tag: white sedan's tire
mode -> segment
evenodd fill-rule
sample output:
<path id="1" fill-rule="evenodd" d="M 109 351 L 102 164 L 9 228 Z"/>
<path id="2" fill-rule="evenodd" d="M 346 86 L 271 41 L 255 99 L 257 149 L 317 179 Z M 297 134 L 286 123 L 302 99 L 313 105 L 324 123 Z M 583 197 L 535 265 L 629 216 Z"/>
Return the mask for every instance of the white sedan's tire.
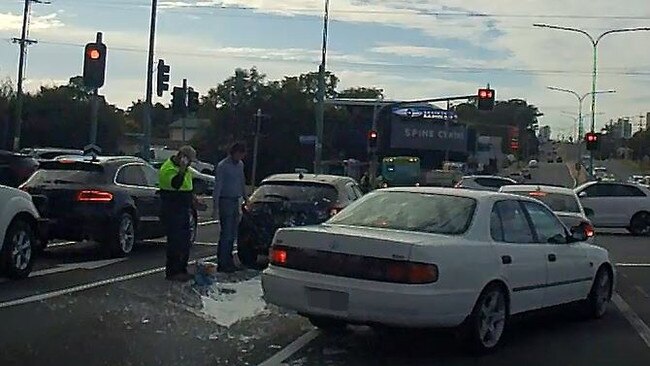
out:
<path id="1" fill-rule="evenodd" d="M 612 284 L 613 281 L 611 273 L 607 268 L 601 267 L 596 274 L 589 296 L 583 303 L 583 307 L 585 316 L 591 319 L 600 319 L 606 314 L 608 306 L 611 300 L 613 287 Z"/>
<path id="2" fill-rule="evenodd" d="M 506 292 L 503 287 L 496 284 L 490 284 L 483 290 L 476 303 L 472 312 L 465 325 L 466 337 L 467 344 L 471 352 L 479 354 L 484 354 L 495 350 L 501 345 L 506 332 L 509 318 L 509 306 Z"/>

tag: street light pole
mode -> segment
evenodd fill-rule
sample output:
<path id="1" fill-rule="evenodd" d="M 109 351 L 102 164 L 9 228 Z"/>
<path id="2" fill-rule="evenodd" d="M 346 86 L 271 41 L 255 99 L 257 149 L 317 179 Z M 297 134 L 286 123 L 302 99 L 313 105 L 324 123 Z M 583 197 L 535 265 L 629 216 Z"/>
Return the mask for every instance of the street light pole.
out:
<path id="1" fill-rule="evenodd" d="M 149 44 L 146 83 L 146 92 L 144 108 L 143 129 L 144 134 L 143 149 L 143 157 L 148 161 L 151 157 L 150 149 L 151 145 L 151 123 L 152 96 L 153 92 L 153 71 L 154 63 L 155 41 L 156 23 L 157 9 L 157 0 L 152 0 L 150 25 Z"/>
<path id="2" fill-rule="evenodd" d="M 591 34 L 581 29 L 575 28 L 544 24 L 538 24 L 540 23 L 532 25 L 536 27 L 567 31 L 579 33 L 585 35 L 591 42 L 593 49 L 592 89 L 591 112 L 592 115 L 591 120 L 591 133 L 595 132 L 596 100 L 597 69 L 598 65 L 598 46 L 601 40 L 607 35 L 617 33 L 623 33 L 643 31 L 650 31 L 650 27 L 625 28 L 609 30 L 601 34 L 597 37 L 592 36 Z M 590 155 L 591 172 L 593 175 L 593 151 Z"/>
<path id="3" fill-rule="evenodd" d="M 329 15 L 329 6 L 330 0 L 325 0 L 325 5 L 323 25 L 323 30 L 321 62 L 319 67 L 318 80 L 317 102 L 316 109 L 316 140 L 314 146 L 314 173 L 318 174 L 322 172 L 322 156 L 324 127 L 324 112 L 325 88 L 326 86 L 325 79 L 327 44 Z"/>

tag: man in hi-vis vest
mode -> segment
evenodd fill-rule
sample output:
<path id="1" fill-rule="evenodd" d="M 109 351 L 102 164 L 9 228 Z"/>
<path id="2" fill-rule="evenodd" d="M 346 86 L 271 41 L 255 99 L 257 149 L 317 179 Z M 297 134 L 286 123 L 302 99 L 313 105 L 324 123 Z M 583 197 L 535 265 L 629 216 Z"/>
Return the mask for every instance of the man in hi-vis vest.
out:
<path id="1" fill-rule="evenodd" d="M 190 146 L 183 146 L 178 153 L 170 158 L 161 166 L 159 174 L 159 187 L 161 191 L 162 209 L 162 218 L 167 237 L 167 249 L 166 276 L 168 280 L 184 282 L 191 280 L 192 276 L 187 273 L 187 268 L 191 243 L 190 216 L 193 203 L 193 192 L 192 175 L 188 168 L 196 158 L 196 151 Z"/>

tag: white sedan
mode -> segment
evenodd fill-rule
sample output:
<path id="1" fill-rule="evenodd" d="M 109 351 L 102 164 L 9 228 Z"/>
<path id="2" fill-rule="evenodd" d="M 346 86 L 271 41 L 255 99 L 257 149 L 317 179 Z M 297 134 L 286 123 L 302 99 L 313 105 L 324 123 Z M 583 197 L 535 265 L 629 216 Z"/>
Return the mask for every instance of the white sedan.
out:
<path id="1" fill-rule="evenodd" d="M 571 234 L 546 205 L 531 198 L 493 192 L 424 187 L 379 190 L 363 197 L 322 225 L 277 230 L 270 253 L 270 266 L 263 272 L 262 281 L 265 298 L 269 303 L 297 311 L 323 330 L 340 328 L 349 323 L 419 328 L 426 327 L 462 327 L 472 349 L 481 352 L 493 350 L 500 344 L 511 315 L 566 303 L 580 302 L 588 315 L 597 318 L 604 315 L 612 295 L 614 280 L 614 271 L 606 249 L 587 244 L 583 230 Z"/>

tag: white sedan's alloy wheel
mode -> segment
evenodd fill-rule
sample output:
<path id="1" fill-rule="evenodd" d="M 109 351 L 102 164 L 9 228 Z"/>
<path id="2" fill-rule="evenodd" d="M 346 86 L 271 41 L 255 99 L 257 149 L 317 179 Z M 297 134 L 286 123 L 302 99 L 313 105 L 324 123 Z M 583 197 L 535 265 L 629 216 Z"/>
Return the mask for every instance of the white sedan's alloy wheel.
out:
<path id="1" fill-rule="evenodd" d="M 505 297 L 499 289 L 496 288 L 486 293 L 480 306 L 478 315 L 480 340 L 485 348 L 493 348 L 498 344 L 504 332 L 506 317 L 506 302 Z"/>

